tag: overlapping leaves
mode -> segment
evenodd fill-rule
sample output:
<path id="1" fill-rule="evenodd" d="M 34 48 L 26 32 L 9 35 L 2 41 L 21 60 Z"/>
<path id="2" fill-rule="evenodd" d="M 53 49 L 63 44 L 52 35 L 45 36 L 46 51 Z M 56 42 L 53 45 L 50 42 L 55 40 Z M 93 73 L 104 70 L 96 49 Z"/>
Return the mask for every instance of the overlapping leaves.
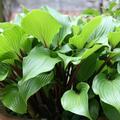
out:
<path id="1" fill-rule="evenodd" d="M 20 59 L 17 57 L 24 57 L 20 54 L 20 50 L 24 51 L 26 56 L 23 58 L 22 65 L 22 69 L 23 73 L 20 77 L 17 84 L 16 79 L 14 85 L 13 82 L 3 88 L 1 92 L 1 100 L 4 105 L 8 108 L 15 112 L 22 114 L 26 113 L 27 109 L 27 102 L 30 97 L 35 94 L 38 90 L 47 85 L 51 83 L 52 80 L 60 79 L 60 83 L 64 82 L 68 84 L 70 79 L 66 81 L 66 77 L 70 78 L 74 78 L 71 85 L 71 89 L 67 91 L 63 90 L 64 93 L 61 99 L 61 104 L 65 110 L 76 114 L 84 116 L 92 120 L 92 118 L 97 119 L 98 115 L 99 107 L 98 102 L 93 98 L 95 101 L 95 105 L 91 107 L 92 102 L 88 105 L 89 97 L 89 85 L 82 82 L 78 84 L 78 81 L 83 81 L 92 84 L 93 94 L 99 95 L 104 112 L 108 110 L 113 108 L 114 114 L 120 113 L 120 74 L 120 52 L 119 45 L 120 39 L 119 30 L 119 25 L 113 17 L 104 15 L 96 17 L 86 23 L 85 22 L 72 26 L 72 22 L 70 17 L 62 15 L 49 7 L 46 7 L 41 9 L 29 11 L 20 18 L 18 25 L 13 24 L 9 23 L 0 23 L 0 62 L 0 81 L 7 79 L 5 78 L 9 79 L 8 75 L 9 73 L 9 68 L 8 64 L 4 63 L 6 59 Z M 102 72 L 101 67 L 96 72 L 96 64 L 99 64 L 101 56 L 107 67 L 101 66 L 106 70 L 114 68 L 117 74 L 114 79 L 108 79 L 106 74 Z M 64 67 L 65 76 L 60 77 L 55 79 L 57 65 L 59 61 L 62 68 Z M 80 69 L 78 69 L 75 76 L 70 72 L 75 72 L 77 65 L 80 65 Z M 37 41 L 32 43 L 32 41 L 28 38 L 32 38 Z M 89 110 L 90 105 L 90 111 L 94 111 L 94 113 L 90 115 Z M 107 116 L 110 116 L 111 111 L 106 113 Z M 97 14 L 96 11 L 92 11 L 94 15 Z M 68 65 L 72 64 L 69 71 Z M 106 60 L 107 57 L 110 58 Z M 90 82 L 93 81 L 93 84 Z M 54 47 L 54 45 L 58 45 Z M 114 118 L 110 119 L 114 120 Z M 107 49 L 104 48 L 107 47 Z M 75 86 L 77 84 L 76 88 Z"/>
<path id="2" fill-rule="evenodd" d="M 120 112 L 120 100 L 119 102 L 120 92 L 119 93 L 120 86 L 119 88 L 120 84 L 120 76 L 119 74 L 112 80 L 111 81 L 107 79 L 107 76 L 103 73 L 101 73 L 97 75 L 93 81 L 93 85 L 92 87 L 95 94 L 99 95 L 100 99 L 105 103 L 110 105 L 114 107 Z"/>
<path id="3" fill-rule="evenodd" d="M 24 34 L 23 30 L 19 27 L 15 25 L 7 23 L 2 23 L 4 24 L 0 24 L 0 26 L 3 31 L 0 35 L 0 44 L 1 42 L 0 47 L 0 59 L 2 60 L 12 58 L 16 58 L 19 53 L 20 49 L 21 47 L 22 49 L 21 42 L 23 39 Z M 7 58 L 6 56 L 7 53 Z"/>
<path id="4" fill-rule="evenodd" d="M 79 92 L 80 93 L 77 93 L 73 90 L 69 90 L 64 93 L 61 99 L 61 103 L 64 109 L 71 112 L 76 114 L 85 116 L 89 118 L 90 119 L 91 119 L 88 109 L 88 96 L 87 91 L 88 93 L 89 88 L 88 84 L 84 83 L 79 83 L 77 86 L 77 88 Z"/>
<path id="5" fill-rule="evenodd" d="M 99 43 L 103 45 L 108 45 L 108 36 L 109 32 L 112 32 L 114 30 L 115 26 L 114 19 L 110 16 L 100 16 L 96 17 L 85 25 L 82 30 L 81 34 L 76 36 L 74 36 L 71 38 L 70 39 L 70 44 L 72 44 L 76 46 L 77 48 L 81 49 L 86 45 L 88 47 L 90 47 L 96 43 Z"/>
<path id="6" fill-rule="evenodd" d="M 24 28 L 25 32 L 29 34 L 30 35 L 32 35 L 38 39 L 38 41 L 40 41 L 45 45 L 43 46 L 49 47 L 52 42 L 52 41 L 55 36 L 59 31 L 60 27 L 61 29 L 61 24 L 56 20 L 47 12 L 40 10 L 34 10 L 32 11 L 25 16 L 22 21 L 22 27 Z"/>
<path id="7" fill-rule="evenodd" d="M 8 108 L 15 112 L 20 113 L 18 114 L 23 114 L 27 112 L 27 101 L 29 98 L 30 97 L 35 93 L 41 88 L 45 86 L 51 82 L 52 79 L 53 81 L 54 74 L 53 76 L 53 72 L 49 72 L 51 73 L 46 73 L 38 75 L 37 77 L 33 78 L 28 81 L 27 81 L 22 84 L 18 85 L 13 84 L 8 86 L 4 89 L 3 90 L 1 94 L 2 94 L 1 100 L 4 105 Z"/>
<path id="8" fill-rule="evenodd" d="M 50 52 L 49 50 L 42 47 L 35 47 L 29 54 L 28 56 L 24 58 L 23 63 L 23 81 L 25 81 L 29 80 L 29 79 L 34 77 L 42 73 L 51 71 L 54 67 L 56 63 L 60 62 L 60 59 L 56 57 L 55 58 L 50 56 Z"/>

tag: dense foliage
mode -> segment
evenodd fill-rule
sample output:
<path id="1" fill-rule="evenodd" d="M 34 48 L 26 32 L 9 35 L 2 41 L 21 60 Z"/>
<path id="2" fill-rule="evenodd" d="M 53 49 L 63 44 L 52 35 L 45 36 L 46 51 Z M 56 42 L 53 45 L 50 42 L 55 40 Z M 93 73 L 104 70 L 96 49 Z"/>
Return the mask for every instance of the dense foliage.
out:
<path id="1" fill-rule="evenodd" d="M 119 9 L 116 8 L 115 3 L 111 3 L 108 9 L 104 10 L 104 14 L 100 15 L 99 12 L 93 9 L 87 9 L 79 17 L 72 17 L 63 15 L 48 7 L 44 7 L 40 9 L 29 11 L 24 8 L 24 13 L 19 14 L 14 20 L 8 23 L 0 23 L 0 100 L 5 107 L 19 114 L 25 114 L 33 118 L 45 118 L 53 120 L 54 119 L 73 120 L 86 119 L 95 120 L 102 116 L 104 116 L 110 120 L 120 120 L 120 20 L 119 18 L 120 14 Z"/>

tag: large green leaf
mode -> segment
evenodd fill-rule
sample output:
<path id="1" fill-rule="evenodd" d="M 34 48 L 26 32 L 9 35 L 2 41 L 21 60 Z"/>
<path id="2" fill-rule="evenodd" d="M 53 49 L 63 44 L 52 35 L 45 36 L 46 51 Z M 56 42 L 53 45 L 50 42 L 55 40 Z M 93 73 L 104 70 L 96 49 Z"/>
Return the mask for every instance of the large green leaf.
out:
<path id="1" fill-rule="evenodd" d="M 17 52 L 18 54 L 20 47 L 21 41 L 24 33 L 20 27 L 13 25 L 14 26 L 10 29 L 4 31 L 3 34 L 7 40 L 7 41 L 6 45 L 7 44 L 15 51 L 13 52 Z"/>
<path id="2" fill-rule="evenodd" d="M 72 36 L 74 37 L 70 38 L 70 42 L 69 40 L 70 44 L 72 44 L 76 46 L 76 47 L 82 49 L 87 41 L 90 37 L 91 35 L 100 24 L 102 20 L 102 18 L 103 17 L 99 16 L 97 17 L 96 17 L 85 25 L 84 26 L 81 34 L 77 36 Z"/>
<path id="3" fill-rule="evenodd" d="M 8 25 L 7 23 L 3 25 L 5 27 L 3 28 L 4 30 L 0 35 L 0 44 L 1 42 L 0 47 L 0 59 L 1 59 L 5 58 L 4 55 L 7 54 L 9 55 L 7 55 L 6 59 L 13 58 L 11 57 L 16 58 L 16 55 L 19 54 L 19 51 L 21 47 L 21 42 L 24 35 L 24 34 L 23 30 L 19 27 L 15 25 L 10 24 Z M 9 28 L 6 27 L 10 26 L 9 27 Z"/>
<path id="4" fill-rule="evenodd" d="M 23 84 L 19 84 L 19 90 L 21 94 L 21 95 L 26 102 L 27 102 L 27 101 L 29 98 L 31 96 L 35 93 L 41 88 L 45 86 L 50 83 L 54 76 L 53 72 L 49 72 L 51 73 L 44 73 L 39 75 L 34 78 L 31 78 L 31 79 L 27 81 L 22 83 Z"/>
<path id="5" fill-rule="evenodd" d="M 109 32 L 113 32 L 113 31 L 115 27 L 115 23 L 112 17 L 110 16 L 97 16 L 99 17 L 95 17 L 92 21 L 89 22 L 84 26 L 81 34 L 77 36 L 72 36 L 74 37 L 70 38 L 70 43 L 74 45 L 78 48 L 83 48 L 86 42 L 87 42 L 86 47 L 88 47 L 88 48 L 92 46 L 96 43 L 100 43 L 100 44 L 108 46 L 108 36 Z"/>
<path id="6" fill-rule="evenodd" d="M 13 48 L 11 48 L 11 46 L 9 46 L 7 39 L 5 37 L 3 34 L 0 34 L 0 42 L 2 43 L 0 44 L 0 59 L 2 59 L 2 58 L 6 53 L 8 53 L 8 51 L 13 58 L 15 58 L 16 55 L 15 56 L 13 52 L 14 52 Z M 8 56 L 8 59 L 10 56 Z M 9 55 L 9 54 L 8 55 Z"/>
<path id="7" fill-rule="evenodd" d="M 113 17 L 109 16 L 103 16 L 102 19 L 101 23 L 99 25 L 95 30 L 90 36 L 88 40 L 87 41 L 88 44 L 85 46 L 90 47 L 94 44 L 97 43 L 99 43 L 103 45 L 109 46 L 108 43 L 108 37 L 109 33 L 114 31 L 115 27 L 115 23 Z"/>
<path id="8" fill-rule="evenodd" d="M 53 9 L 47 6 L 48 7 L 45 7 L 41 8 L 51 14 L 51 16 L 53 16 L 62 26 L 59 32 L 54 39 L 54 40 L 58 40 L 60 41 L 57 41 L 61 43 L 66 36 L 72 32 L 71 29 L 72 24 L 70 20 L 70 17 L 66 15 L 64 15 Z"/>
<path id="9" fill-rule="evenodd" d="M 92 99 L 89 101 L 89 106 L 90 114 L 93 119 L 93 120 L 97 120 L 97 119 L 99 115 L 99 109 L 100 107 L 98 102 L 96 101 L 98 100 Z"/>
<path id="10" fill-rule="evenodd" d="M 73 113 L 84 116 L 89 117 L 87 118 L 91 119 L 88 109 L 88 92 L 89 88 L 88 84 L 84 83 L 80 83 L 77 85 L 77 89 L 79 90 L 79 93 L 77 93 L 73 90 L 69 90 L 64 93 L 61 99 L 61 103 L 64 109 Z"/>
<path id="11" fill-rule="evenodd" d="M 18 87 L 15 85 L 10 85 L 6 87 L 3 92 L 3 96 L 2 96 L 1 100 L 4 105 L 5 106 L 13 111 L 18 113 L 21 114 L 26 113 L 27 107 L 27 105 L 21 95 L 20 95 Z"/>
<path id="12" fill-rule="evenodd" d="M 53 72 L 49 72 L 51 73 L 47 73 L 41 74 L 34 78 L 30 79 L 30 80 L 18 85 L 19 86 L 15 85 L 10 85 L 7 87 L 2 91 L 2 95 L 1 100 L 4 105 L 9 109 L 10 109 L 15 112 L 21 114 L 23 114 L 27 112 L 27 100 L 41 88 L 45 86 L 50 83 L 54 76 Z"/>
<path id="13" fill-rule="evenodd" d="M 85 53 L 84 51 L 83 54 L 81 56 L 82 58 L 80 59 L 85 59 L 91 55 L 102 47 L 104 47 L 102 45 L 98 44 L 97 44 L 92 47 L 88 49 L 85 49 Z"/>
<path id="14" fill-rule="evenodd" d="M 102 107 L 105 115 L 106 115 L 109 120 L 119 120 L 120 118 L 120 112 L 119 114 L 118 110 L 116 110 L 113 106 L 106 104 L 103 102 L 101 102 Z"/>
<path id="15" fill-rule="evenodd" d="M 6 80 L 5 79 L 7 76 L 9 72 L 9 66 L 7 64 L 0 62 L 0 81 Z"/>
<path id="16" fill-rule="evenodd" d="M 103 101 L 105 103 L 110 105 L 114 107 L 120 112 L 120 77 L 119 73 L 118 76 L 117 74 L 114 80 L 108 80 L 106 75 L 103 73 L 101 73 L 97 75 L 93 81 L 93 83 L 92 88 L 95 94 L 99 95 L 99 96 L 102 102 Z"/>
<path id="17" fill-rule="evenodd" d="M 52 41 L 55 36 L 59 31 L 59 30 L 61 27 L 60 23 L 53 18 L 50 14 L 44 11 L 40 10 L 33 10 L 25 16 L 22 21 L 22 26 L 26 32 L 30 35 L 32 35 L 37 38 L 47 47 L 49 47 L 52 42 Z"/>
<path id="18" fill-rule="evenodd" d="M 77 75 L 76 76 L 78 80 L 82 81 L 86 81 L 90 78 L 91 74 L 92 76 L 95 71 L 96 65 L 97 56 L 98 55 L 94 54 L 90 56 L 82 62 L 80 64 L 80 70 L 77 71 Z"/>
<path id="19" fill-rule="evenodd" d="M 109 40 L 110 44 L 114 47 L 120 42 L 120 32 L 111 32 L 109 35 Z"/>
<path id="20" fill-rule="evenodd" d="M 42 47 L 34 47 L 36 48 L 32 49 L 28 56 L 24 58 L 23 63 L 23 80 L 25 81 L 38 75 L 45 72 L 51 71 L 54 67 L 56 63 L 60 62 L 60 59 L 58 58 L 54 58 L 50 56 L 50 52 L 49 50 Z"/>
<path id="21" fill-rule="evenodd" d="M 13 25 L 16 23 L 13 24 L 9 23 L 5 22 L 7 23 L 0 23 L 0 29 L 4 30 L 3 31 L 2 34 L 4 35 L 5 39 L 9 40 L 5 43 L 8 44 L 9 44 L 10 47 L 14 49 L 12 50 L 16 52 L 12 53 L 11 51 L 11 54 L 19 53 L 19 49 L 24 50 L 22 51 L 27 52 L 31 49 L 32 43 L 31 37 L 32 39 L 32 37 L 27 35 L 27 34 L 24 33 L 23 29 L 21 29 L 21 27 L 17 25 Z"/>

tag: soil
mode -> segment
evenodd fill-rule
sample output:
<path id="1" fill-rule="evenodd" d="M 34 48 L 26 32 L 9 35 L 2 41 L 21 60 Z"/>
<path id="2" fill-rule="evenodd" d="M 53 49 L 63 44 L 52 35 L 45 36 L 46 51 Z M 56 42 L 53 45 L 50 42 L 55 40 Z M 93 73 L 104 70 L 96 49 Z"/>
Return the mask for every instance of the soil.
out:
<path id="1" fill-rule="evenodd" d="M 0 120 L 19 120 L 21 119 L 17 119 L 13 118 L 0 114 Z"/>

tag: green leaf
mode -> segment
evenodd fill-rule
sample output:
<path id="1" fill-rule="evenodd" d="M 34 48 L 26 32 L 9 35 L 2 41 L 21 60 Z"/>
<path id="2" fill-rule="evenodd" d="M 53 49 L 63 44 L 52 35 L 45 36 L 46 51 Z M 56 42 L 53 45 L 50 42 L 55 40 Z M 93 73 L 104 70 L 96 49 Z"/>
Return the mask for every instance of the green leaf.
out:
<path id="1" fill-rule="evenodd" d="M 22 38 L 24 33 L 20 27 L 13 25 L 13 28 L 7 30 L 3 32 L 3 34 L 7 40 L 6 43 L 7 41 L 6 45 L 7 43 L 11 48 L 12 50 L 13 48 L 14 52 L 19 53 L 20 46 Z"/>
<path id="2" fill-rule="evenodd" d="M 73 35 L 77 35 L 80 34 L 81 29 L 80 26 L 76 25 L 73 25 L 72 28 Z"/>
<path id="3" fill-rule="evenodd" d="M 116 32 L 120 32 L 120 27 L 118 26 L 116 26 L 115 30 Z"/>
<path id="4" fill-rule="evenodd" d="M 98 16 L 99 15 L 99 11 L 95 9 L 89 8 L 85 10 L 84 9 L 83 14 L 91 16 Z"/>
<path id="5" fill-rule="evenodd" d="M 21 48 L 24 52 L 25 53 L 29 53 L 32 48 L 33 38 L 33 37 L 26 35 L 24 35 L 22 40 L 21 41 Z"/>
<path id="6" fill-rule="evenodd" d="M 115 12 L 114 10 L 114 16 L 118 19 L 120 19 L 120 10 L 118 8 Z"/>
<path id="7" fill-rule="evenodd" d="M 50 51 L 47 49 L 40 47 L 34 47 L 36 48 L 32 49 L 28 56 L 24 58 L 23 63 L 23 80 L 25 81 L 38 75 L 45 72 L 51 71 L 54 67 L 56 63 L 60 62 L 60 59 L 58 58 L 54 58 L 50 56 Z"/>
<path id="8" fill-rule="evenodd" d="M 58 44 L 61 43 L 62 43 L 62 42 L 67 35 L 70 34 L 71 34 L 72 30 L 71 32 L 71 27 L 72 25 L 70 19 L 70 17 L 66 15 L 64 15 L 53 9 L 47 6 L 48 7 L 43 7 L 42 10 L 47 11 L 50 15 L 54 17 L 54 19 L 56 19 L 62 26 L 59 32 L 55 37 L 54 39 L 55 41 L 59 40 L 58 43 Z"/>
<path id="9" fill-rule="evenodd" d="M 3 59 L 5 54 L 7 53 L 11 53 L 6 55 L 9 55 L 5 58 L 7 59 L 8 57 L 8 59 L 12 57 L 15 58 L 16 56 L 13 52 L 15 51 L 10 47 L 12 46 L 9 46 L 8 42 L 4 35 L 0 34 L 0 42 L 3 44 L 0 44 L 0 59 Z"/>
<path id="10" fill-rule="evenodd" d="M 110 104 L 106 104 L 103 102 L 101 102 L 102 107 L 105 115 L 106 115 L 109 120 L 119 120 L 120 116 L 120 114 L 114 107 L 109 105 Z"/>
<path id="11" fill-rule="evenodd" d="M 77 56 L 79 57 L 66 56 L 68 55 L 62 54 L 58 52 L 58 56 L 62 59 L 64 63 L 64 65 L 65 69 L 70 62 L 71 62 L 75 65 L 79 64 L 81 60 L 81 57 Z"/>
<path id="12" fill-rule="evenodd" d="M 95 73 L 96 64 L 97 56 L 98 55 L 94 54 L 90 56 L 82 62 L 80 64 L 80 70 L 78 71 L 76 76 L 78 80 L 83 81 L 87 81 L 89 79 L 92 74 L 93 76 L 94 71 Z"/>
<path id="13" fill-rule="evenodd" d="M 108 80 L 106 75 L 103 73 L 98 74 L 95 78 L 94 77 L 92 88 L 95 94 L 98 95 L 99 95 L 99 96 L 102 102 L 103 101 L 105 103 L 110 105 L 114 107 L 120 112 L 120 91 L 119 93 L 120 89 L 120 76 L 119 74 L 115 76 L 114 80 Z"/>
<path id="14" fill-rule="evenodd" d="M 120 75 L 120 62 L 118 62 L 117 65 L 117 70 Z"/>
<path id="15" fill-rule="evenodd" d="M 0 23 L 0 31 L 1 33 L 8 29 L 12 28 L 14 26 L 12 24 L 7 22 L 2 22 L 4 23 Z"/>
<path id="16" fill-rule="evenodd" d="M 22 79 L 19 83 L 20 83 L 19 86 L 19 90 L 21 95 L 26 102 L 28 102 L 26 101 L 30 98 L 29 97 L 36 93 L 39 89 L 45 86 L 51 82 L 51 79 L 52 81 L 54 76 L 53 72 L 49 72 L 51 73 L 44 73 L 39 75 L 34 78 L 31 78 L 31 79 L 27 81 L 22 83 L 21 85 L 21 83 Z"/>
<path id="17" fill-rule="evenodd" d="M 24 33 L 21 28 L 15 25 L 11 25 L 10 28 L 6 29 L 8 28 L 4 29 L 4 30 L 0 35 L 0 44 L 1 42 L 0 47 L 0 59 L 6 58 L 4 57 L 6 53 L 7 55 L 6 60 L 8 57 L 8 59 L 12 57 L 13 57 L 13 59 L 17 58 L 17 54 L 19 54 L 19 51 L 21 47 L 21 41 L 24 35 Z"/>
<path id="18" fill-rule="evenodd" d="M 53 19 L 55 19 L 64 26 L 66 26 L 70 25 L 70 17 L 66 15 L 64 15 L 54 9 L 51 8 L 47 6 L 43 7 L 41 9 L 47 12 L 52 16 L 55 18 Z"/>
<path id="19" fill-rule="evenodd" d="M 7 64 L 0 62 L 0 81 L 6 80 L 5 79 L 7 76 L 9 72 L 9 66 Z"/>
<path id="20" fill-rule="evenodd" d="M 109 5 L 109 10 L 111 10 L 112 12 L 113 7 L 114 9 L 116 5 L 117 7 L 117 3 L 113 1 L 113 3 L 112 1 Z"/>
<path id="21" fill-rule="evenodd" d="M 17 86 L 15 85 L 10 85 L 6 87 L 3 92 L 3 96 L 2 96 L 1 100 L 4 105 L 5 106 L 13 111 L 18 113 L 21 114 L 26 113 L 27 107 L 27 105 L 23 99 L 20 94 Z"/>
<path id="22" fill-rule="evenodd" d="M 59 30 L 61 27 L 60 23 L 53 18 L 50 14 L 44 11 L 40 10 L 33 10 L 27 14 L 23 19 L 22 22 L 22 26 L 23 28 L 26 32 L 27 33 L 30 35 L 32 35 L 38 39 L 40 41 L 47 47 L 49 47 L 52 42 L 52 41 L 54 37 L 59 31 Z"/>
<path id="23" fill-rule="evenodd" d="M 91 55 L 95 52 L 102 47 L 104 47 L 102 45 L 98 44 L 95 45 L 91 48 L 84 50 L 86 51 L 82 53 L 84 54 L 81 55 L 82 58 L 80 59 L 85 59 Z"/>
<path id="24" fill-rule="evenodd" d="M 114 50 L 110 52 L 110 57 L 112 61 L 116 62 L 120 61 L 120 48 L 114 48 L 116 49 L 112 49 Z"/>
<path id="25" fill-rule="evenodd" d="M 109 34 L 109 41 L 112 46 L 112 47 L 116 47 L 116 46 L 120 41 L 120 32 L 112 32 L 110 33 Z"/>
<path id="26" fill-rule="evenodd" d="M 67 53 L 72 51 L 72 48 L 67 44 L 66 44 L 60 48 L 59 52 L 62 53 Z"/>
<path id="27" fill-rule="evenodd" d="M 69 43 L 77 47 L 78 48 L 82 49 L 85 43 L 85 41 L 83 40 L 81 40 L 81 35 L 75 35 L 69 39 Z"/>
<path id="28" fill-rule="evenodd" d="M 70 38 L 69 43 L 74 45 L 75 46 L 80 49 L 82 49 L 87 41 L 90 37 L 91 35 L 100 24 L 102 20 L 102 18 L 103 17 L 100 16 L 96 17 L 92 20 L 86 24 L 84 26 L 80 35 L 76 36 L 72 36 L 74 37 Z"/>
<path id="29" fill-rule="evenodd" d="M 109 47 L 108 41 L 108 37 L 109 33 L 114 31 L 115 27 L 115 23 L 113 18 L 110 16 L 103 16 L 102 19 L 101 23 L 95 30 L 91 35 L 87 41 L 88 45 L 87 43 L 86 46 L 87 48 L 93 46 L 93 45 L 98 43 Z"/>
<path id="30" fill-rule="evenodd" d="M 27 100 L 41 88 L 45 86 L 51 82 L 51 79 L 52 81 L 54 76 L 53 72 L 49 72 L 51 73 L 46 73 L 38 75 L 37 77 L 33 78 L 28 81 L 24 82 L 21 84 L 17 85 L 19 86 L 14 85 L 10 85 L 5 88 L 2 92 L 2 95 L 1 100 L 4 105 L 5 106 L 9 109 L 10 109 L 15 112 L 21 114 L 23 114 L 27 112 Z M 22 79 L 20 82 L 21 83 Z"/>
<path id="31" fill-rule="evenodd" d="M 77 89 L 81 92 L 77 93 L 73 90 L 69 90 L 64 93 L 61 99 L 61 103 L 64 109 L 71 112 L 76 114 L 85 116 L 89 118 L 90 120 L 91 118 L 89 114 L 88 107 L 88 92 L 89 88 L 88 84 L 84 83 L 80 83 L 77 85 Z"/>
<path id="32" fill-rule="evenodd" d="M 90 114 L 93 119 L 93 120 L 97 120 L 99 113 L 99 109 L 100 107 L 98 102 L 96 101 L 98 100 L 92 99 L 91 99 L 89 103 Z"/>

